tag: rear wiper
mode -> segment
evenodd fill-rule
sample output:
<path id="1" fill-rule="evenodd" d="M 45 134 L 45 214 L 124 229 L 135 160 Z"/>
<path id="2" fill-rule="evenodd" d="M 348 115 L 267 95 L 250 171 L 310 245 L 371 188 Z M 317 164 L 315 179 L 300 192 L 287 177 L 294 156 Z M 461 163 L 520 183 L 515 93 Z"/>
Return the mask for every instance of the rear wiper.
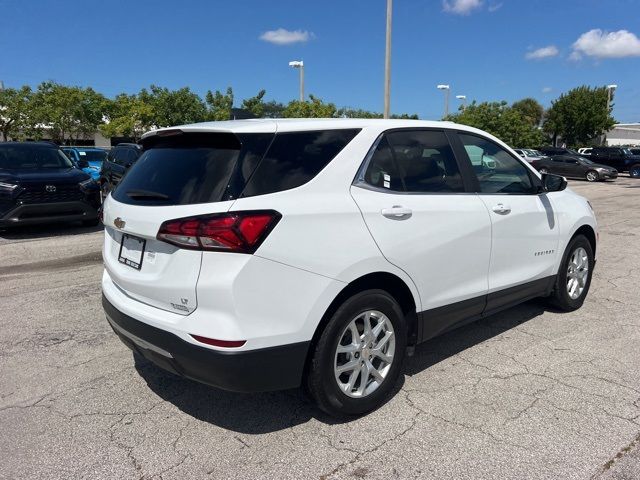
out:
<path id="1" fill-rule="evenodd" d="M 130 190 L 125 193 L 131 198 L 148 199 L 168 200 L 170 196 L 157 192 L 150 191 L 144 190 Z"/>

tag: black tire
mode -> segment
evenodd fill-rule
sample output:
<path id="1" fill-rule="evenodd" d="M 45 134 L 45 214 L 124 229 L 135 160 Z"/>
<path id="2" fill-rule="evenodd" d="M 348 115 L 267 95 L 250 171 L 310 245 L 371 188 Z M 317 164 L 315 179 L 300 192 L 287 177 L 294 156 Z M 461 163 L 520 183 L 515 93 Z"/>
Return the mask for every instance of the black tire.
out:
<path id="1" fill-rule="evenodd" d="M 598 172 L 594 171 L 595 170 L 591 170 L 587 172 L 585 176 L 586 180 L 590 182 L 595 182 L 599 180 L 600 178 Z"/>
<path id="2" fill-rule="evenodd" d="M 321 409 L 332 416 L 345 418 L 365 414 L 381 406 L 388 398 L 395 386 L 401 372 L 406 349 L 407 337 L 407 327 L 403 312 L 396 300 L 384 290 L 367 290 L 354 295 L 346 300 L 331 317 L 314 348 L 306 377 L 306 391 Z M 343 333 L 354 318 L 369 310 L 376 310 L 387 316 L 394 330 L 395 342 L 395 352 L 388 371 L 382 382 L 376 389 L 366 396 L 359 398 L 350 397 L 339 388 L 334 372 L 337 348 Z"/>
<path id="3" fill-rule="evenodd" d="M 557 275 L 552 294 L 549 298 L 549 302 L 554 306 L 563 311 L 571 311 L 579 309 L 584 302 L 589 290 L 595 262 L 592 246 L 586 237 L 582 235 L 576 235 L 569 243 L 566 249 Z M 578 298 L 571 298 L 567 288 L 569 263 L 573 254 L 578 248 L 582 248 L 587 252 L 588 266 L 587 278 L 585 282 L 583 291 Z"/>
<path id="4" fill-rule="evenodd" d="M 629 170 L 629 174 L 631 178 L 640 178 L 640 164 L 636 164 L 632 166 L 631 166 Z"/>
<path id="5" fill-rule="evenodd" d="M 82 222 L 82 226 L 87 227 L 93 227 L 98 226 L 100 222 L 99 219 L 95 218 L 97 219 L 87 220 L 83 220 Z"/>

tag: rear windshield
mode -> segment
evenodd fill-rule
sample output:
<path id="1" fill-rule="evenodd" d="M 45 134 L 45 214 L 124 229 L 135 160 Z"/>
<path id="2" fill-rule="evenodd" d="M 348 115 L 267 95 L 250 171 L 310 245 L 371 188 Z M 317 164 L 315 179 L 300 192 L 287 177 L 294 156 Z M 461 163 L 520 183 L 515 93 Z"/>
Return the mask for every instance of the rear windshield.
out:
<path id="1" fill-rule="evenodd" d="M 186 133 L 165 137 L 148 137 L 145 141 L 145 151 L 124 177 L 113 193 L 114 199 L 122 203 L 149 205 L 180 205 L 215 202 L 282 191 L 300 186 L 312 179 L 346 146 L 359 130 L 328 130 L 276 134 Z"/>
<path id="2" fill-rule="evenodd" d="M 67 169 L 73 166 L 70 160 L 66 157 L 62 151 L 56 148 L 32 145 L 8 145 L 4 146 L 0 146 L 0 169 L 13 170 L 55 169 Z"/>
<path id="3" fill-rule="evenodd" d="M 240 153 L 241 145 L 238 139 L 232 134 L 186 134 L 173 137 L 150 139 L 150 148 L 144 152 L 124 177 L 115 190 L 112 196 L 118 201 L 131 204 L 180 205 L 213 202 L 222 199 Z"/>

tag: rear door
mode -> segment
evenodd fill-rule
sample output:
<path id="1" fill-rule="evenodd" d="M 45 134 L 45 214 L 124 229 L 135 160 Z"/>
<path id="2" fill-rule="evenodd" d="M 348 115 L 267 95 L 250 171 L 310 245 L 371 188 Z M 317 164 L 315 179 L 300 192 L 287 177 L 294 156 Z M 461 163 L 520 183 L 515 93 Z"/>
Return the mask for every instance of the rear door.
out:
<path id="1" fill-rule="evenodd" d="M 558 251 L 559 229 L 555 212 L 548 193 L 538 193 L 539 180 L 521 161 L 495 142 L 482 136 L 465 132 L 458 132 L 458 138 L 465 150 L 475 155 L 481 149 L 483 162 L 479 163 L 471 161 L 477 181 L 476 189 L 490 216 L 492 228 L 492 250 L 489 271 L 489 293 L 487 311 L 500 308 L 521 298 L 533 295 L 546 286 L 546 282 L 553 275 Z"/>
<path id="2" fill-rule="evenodd" d="M 115 285 L 128 296 L 146 304 L 172 312 L 187 315 L 197 308 L 196 287 L 201 268 L 202 252 L 178 247 L 155 239 L 163 222 L 197 215 L 227 212 L 234 201 L 228 190 L 234 172 L 242 166 L 239 159 L 246 157 L 240 140 L 231 133 L 212 133 L 208 134 L 187 134 L 152 140 L 150 146 L 132 167 L 104 204 L 105 241 L 103 252 L 105 268 Z"/>
<path id="3" fill-rule="evenodd" d="M 491 224 L 485 205 L 475 194 L 469 193 L 446 134 L 441 130 L 403 130 L 389 131 L 380 137 L 370 153 L 356 182 L 351 188 L 351 192 L 375 241 L 388 261 L 405 271 L 413 280 L 419 291 L 424 309 L 429 310 L 450 305 L 449 314 L 435 317 L 425 324 L 429 337 L 448 327 L 447 322 L 476 315 L 482 311 L 488 286 L 487 281 L 491 242 Z"/>

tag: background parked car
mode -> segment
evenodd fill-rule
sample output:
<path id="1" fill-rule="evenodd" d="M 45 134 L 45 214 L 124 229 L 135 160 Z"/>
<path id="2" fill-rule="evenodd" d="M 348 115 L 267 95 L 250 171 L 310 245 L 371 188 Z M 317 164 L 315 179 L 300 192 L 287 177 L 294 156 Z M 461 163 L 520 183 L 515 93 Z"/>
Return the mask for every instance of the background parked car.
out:
<path id="1" fill-rule="evenodd" d="M 614 168 L 621 172 L 629 172 L 629 175 L 633 178 L 640 178 L 640 155 L 634 155 L 630 149 L 621 147 L 594 147 L 590 158 L 594 161 Z"/>
<path id="2" fill-rule="evenodd" d="M 550 157 L 556 155 L 565 155 L 580 156 L 580 154 L 576 151 L 568 148 L 562 147 L 544 146 L 539 149 L 544 155 L 546 155 Z"/>
<path id="3" fill-rule="evenodd" d="M 633 155 L 640 155 L 640 148 L 634 147 L 630 148 L 629 149 Z"/>
<path id="4" fill-rule="evenodd" d="M 42 142 L 0 142 L 0 228 L 16 225 L 69 221 L 81 221 L 86 225 L 98 225 L 97 209 L 100 204 L 98 185 L 88 174 L 77 169 L 65 154 L 54 144 Z"/>
<path id="5" fill-rule="evenodd" d="M 107 156 L 107 151 L 103 149 L 90 147 L 63 147 L 62 150 L 72 161 L 75 165 L 86 173 L 87 173 L 95 180 L 99 180 L 101 167 L 103 162 Z"/>
<path id="6" fill-rule="evenodd" d="M 122 143 L 111 149 L 102 165 L 100 173 L 100 184 L 103 197 L 105 197 L 119 182 L 128 169 L 135 163 L 142 153 L 142 149 L 140 145 L 129 143 Z"/>
<path id="7" fill-rule="evenodd" d="M 528 149 L 514 149 L 521 157 L 531 163 L 548 157 L 542 153 L 536 150 Z"/>
<path id="8" fill-rule="evenodd" d="M 540 173 L 550 173 L 566 177 L 584 179 L 591 182 L 600 180 L 613 179 L 617 178 L 618 174 L 617 170 L 608 166 L 595 163 L 590 160 L 580 156 L 566 155 L 558 155 L 535 162 L 533 165 Z"/>

